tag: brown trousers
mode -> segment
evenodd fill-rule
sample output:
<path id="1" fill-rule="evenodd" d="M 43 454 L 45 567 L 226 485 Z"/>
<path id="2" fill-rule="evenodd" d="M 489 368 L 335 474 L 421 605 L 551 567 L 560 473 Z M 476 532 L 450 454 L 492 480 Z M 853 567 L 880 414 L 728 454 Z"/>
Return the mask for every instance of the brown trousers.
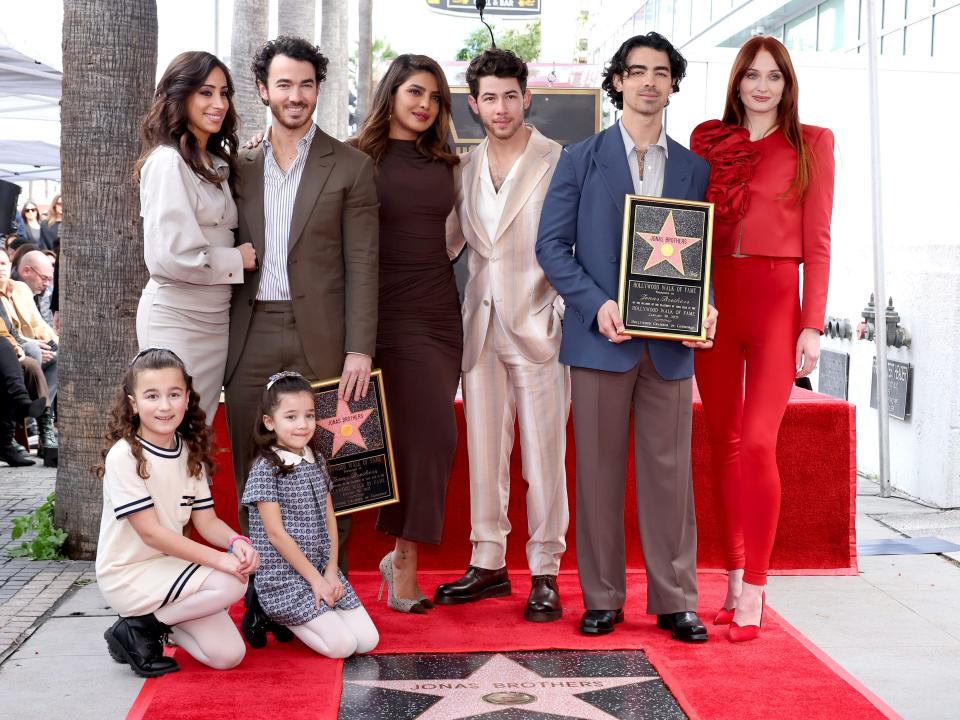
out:
<path id="1" fill-rule="evenodd" d="M 292 370 L 300 373 L 309 381 L 339 376 L 343 367 L 330 368 L 325 378 L 316 378 L 306 358 L 296 326 L 291 302 L 256 302 L 254 308 L 243 353 L 225 389 L 227 418 L 231 442 L 237 498 L 241 501 L 248 473 L 254 459 L 253 436 L 256 424 L 259 420 L 258 411 L 262 393 L 269 377 L 280 370 Z M 339 543 L 339 565 L 342 571 L 347 571 L 346 547 L 351 521 L 350 515 L 338 517 L 337 524 Z M 238 512 L 242 533 L 249 533 L 249 509 L 241 503 Z"/>
<path id="2" fill-rule="evenodd" d="M 630 412 L 633 408 L 634 424 L 636 494 L 640 533 L 647 576 L 647 612 L 659 614 L 697 610 L 696 559 L 696 526 L 690 460 L 692 421 L 692 380 L 667 381 L 659 377 L 646 351 L 636 367 L 622 373 L 571 367 L 572 401 L 576 450 L 576 544 L 579 575 L 585 605 L 587 609 L 608 610 L 623 608 L 626 597 L 626 568 L 624 525 L 625 482 Z"/>

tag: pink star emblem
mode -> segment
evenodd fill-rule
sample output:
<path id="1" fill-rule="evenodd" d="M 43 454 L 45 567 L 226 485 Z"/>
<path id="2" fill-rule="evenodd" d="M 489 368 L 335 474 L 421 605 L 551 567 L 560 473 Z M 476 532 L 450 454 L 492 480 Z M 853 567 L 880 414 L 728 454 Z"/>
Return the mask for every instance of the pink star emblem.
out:
<path id="1" fill-rule="evenodd" d="M 700 241 L 700 238 L 679 236 L 677 234 L 672 209 L 665 220 L 661 229 L 657 233 L 641 232 L 636 233 L 653 248 L 643 270 L 647 270 L 662 262 L 667 262 L 675 268 L 681 275 L 685 275 L 681 253 L 683 249 L 687 248 Z"/>
<path id="2" fill-rule="evenodd" d="M 319 427 L 333 435 L 333 445 L 331 457 L 336 456 L 339 451 L 347 442 L 361 449 L 366 450 L 367 446 L 359 430 L 372 412 L 372 409 L 352 412 L 347 402 L 338 398 L 337 409 L 335 416 L 320 419 L 317 423 Z"/>

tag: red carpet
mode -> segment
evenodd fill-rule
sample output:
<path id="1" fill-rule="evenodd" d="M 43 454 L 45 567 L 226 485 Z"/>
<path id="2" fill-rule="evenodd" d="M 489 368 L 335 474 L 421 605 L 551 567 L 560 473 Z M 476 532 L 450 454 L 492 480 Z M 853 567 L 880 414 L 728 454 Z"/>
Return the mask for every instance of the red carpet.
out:
<path id="1" fill-rule="evenodd" d="M 499 651 L 542 649 L 643 649 L 689 717 L 705 720 L 813 720 L 867 720 L 898 716 L 812 646 L 774 612 L 767 610 L 760 640 L 735 646 L 727 641 L 724 631 L 711 628 L 711 640 L 703 645 L 687 645 L 670 640 L 667 633 L 654 629 L 653 618 L 642 613 L 645 589 L 643 573 L 631 573 L 625 622 L 612 634 L 593 639 L 575 632 L 582 607 L 575 573 L 561 575 L 561 592 L 567 604 L 562 621 L 544 626 L 522 620 L 522 604 L 530 585 L 518 574 L 513 597 L 486 601 L 479 605 L 435 609 L 424 617 L 400 615 L 375 600 L 378 577 L 370 573 L 353 573 L 355 586 L 381 632 L 380 653 Z M 178 673 L 147 682 L 127 720 L 185 720 L 200 717 L 217 720 L 258 720 L 269 718 L 332 720 L 337 717 L 342 663 L 312 655 L 297 641 L 288 645 L 270 644 L 263 651 L 250 650 L 240 668 L 219 673 L 199 665 L 179 650 L 175 656 L 184 668 Z M 725 579 L 720 573 L 700 574 L 701 611 L 704 617 L 722 602 Z M 424 588 L 428 593 L 449 575 L 424 573 Z"/>
<path id="2" fill-rule="evenodd" d="M 856 574 L 855 503 L 856 477 L 855 407 L 843 401 L 795 388 L 780 431 L 777 456 L 783 484 L 781 518 L 771 564 L 773 574 Z M 468 465 L 462 404 L 457 404 L 460 439 L 448 491 L 444 534 L 440 548 L 421 547 L 420 567 L 433 570 L 465 569 L 470 559 Z M 710 454 L 699 396 L 695 396 L 692 458 L 698 529 L 698 567 L 705 569 L 723 567 L 717 520 L 712 501 Z M 374 531 L 375 511 L 355 513 L 350 542 L 350 569 L 375 571 L 380 559 L 393 545 L 392 540 Z M 515 533 L 508 552 L 508 567 L 525 568 L 524 546 L 526 522 L 519 445 L 512 454 L 512 486 L 510 516 Z M 218 514 L 236 527 L 236 498 L 229 453 L 224 451 L 217 457 L 222 467 L 215 477 L 213 488 Z M 628 480 L 625 517 L 629 567 L 642 569 L 633 483 Z M 575 569 L 575 506 L 570 501 L 571 521 L 563 567 Z M 574 498 L 575 452 L 571 423 L 568 427 L 567 475 L 570 499 Z M 230 446 L 222 410 L 214 423 L 220 448 Z M 632 458 L 628 465 L 628 478 L 633 476 Z"/>

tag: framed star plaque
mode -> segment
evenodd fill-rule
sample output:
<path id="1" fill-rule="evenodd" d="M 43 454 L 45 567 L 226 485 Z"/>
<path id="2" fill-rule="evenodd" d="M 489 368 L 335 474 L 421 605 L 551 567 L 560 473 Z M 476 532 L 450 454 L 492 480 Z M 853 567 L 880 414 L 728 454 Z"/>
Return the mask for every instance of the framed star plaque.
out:
<path id="1" fill-rule="evenodd" d="M 338 397 L 339 378 L 311 383 L 314 392 L 317 427 L 310 447 L 325 459 L 331 479 L 333 503 L 336 516 L 399 502 L 390 432 L 386 398 L 381 370 L 375 369 L 371 374 L 366 397 L 361 400 L 342 401 Z"/>
<path id="2" fill-rule="evenodd" d="M 708 307 L 713 223 L 713 203 L 630 195 L 626 195 L 619 281 L 618 304 L 627 335 L 660 339 L 706 341 L 705 321 Z"/>

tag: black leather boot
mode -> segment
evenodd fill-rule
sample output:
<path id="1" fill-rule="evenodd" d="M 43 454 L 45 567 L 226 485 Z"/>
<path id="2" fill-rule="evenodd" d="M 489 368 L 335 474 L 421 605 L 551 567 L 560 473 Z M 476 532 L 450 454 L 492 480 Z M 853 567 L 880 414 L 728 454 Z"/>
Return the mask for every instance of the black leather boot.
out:
<path id="1" fill-rule="evenodd" d="M 27 453 L 25 449 L 14 440 L 14 430 L 15 422 L 12 418 L 4 417 L 0 419 L 0 460 L 4 461 L 13 467 L 21 467 L 31 466 L 36 463 Z"/>
<path id="2" fill-rule="evenodd" d="M 278 642 L 291 642 L 295 637 L 290 629 L 270 619 L 261 606 L 255 590 L 253 576 L 248 580 L 248 587 L 245 597 L 245 612 L 241 622 L 241 631 L 248 643 L 255 649 L 260 649 L 266 646 L 266 633 L 270 631 Z"/>
<path id="3" fill-rule="evenodd" d="M 47 467 L 57 467 L 58 463 L 58 442 L 54 428 L 51 411 L 48 407 L 42 414 L 37 417 L 39 450 L 37 454 L 44 458 L 44 465 Z"/>
<path id="4" fill-rule="evenodd" d="M 158 620 L 153 614 L 141 616 L 119 618 L 113 626 L 105 631 L 104 635 L 111 658 L 128 663 L 137 676 L 148 678 L 160 676 L 180 669 L 176 661 L 163 655 L 163 636 L 170 631 L 169 627 Z"/>

